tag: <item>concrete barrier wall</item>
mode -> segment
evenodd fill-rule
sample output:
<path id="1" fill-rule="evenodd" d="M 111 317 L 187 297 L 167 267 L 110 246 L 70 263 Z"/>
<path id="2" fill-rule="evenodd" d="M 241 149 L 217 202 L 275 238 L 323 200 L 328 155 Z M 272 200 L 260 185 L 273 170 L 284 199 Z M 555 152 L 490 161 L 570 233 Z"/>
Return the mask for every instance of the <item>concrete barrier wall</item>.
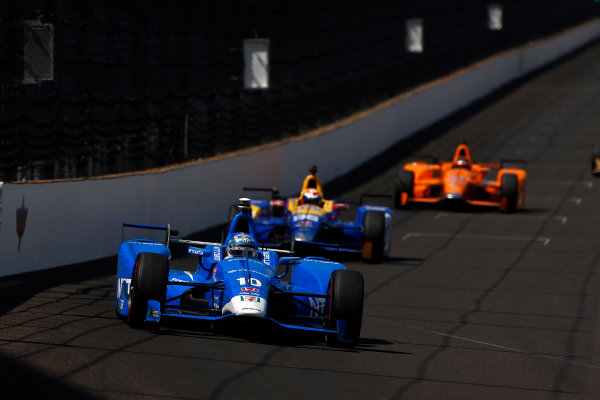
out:
<path id="1" fill-rule="evenodd" d="M 0 190 L 0 277 L 87 261 L 114 255 L 121 240 L 121 224 L 125 221 L 137 223 L 163 225 L 169 223 L 184 235 L 226 222 L 228 208 L 242 193 L 242 186 L 276 186 L 286 195 L 296 192 L 309 165 L 319 165 L 320 175 L 325 182 L 342 175 L 402 139 L 475 101 L 507 83 L 539 68 L 600 36 L 600 21 L 593 21 L 552 38 L 499 55 L 451 76 L 402 96 L 374 109 L 364 117 L 323 132 L 274 146 L 159 172 L 106 178 L 42 183 L 4 183 Z"/>

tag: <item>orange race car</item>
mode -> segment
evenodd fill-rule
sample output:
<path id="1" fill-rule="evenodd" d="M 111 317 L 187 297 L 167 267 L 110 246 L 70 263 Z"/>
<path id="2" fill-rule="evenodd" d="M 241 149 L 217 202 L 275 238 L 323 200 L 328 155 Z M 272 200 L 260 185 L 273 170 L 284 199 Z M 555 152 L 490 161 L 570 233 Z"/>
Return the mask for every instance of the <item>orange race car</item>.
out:
<path id="1" fill-rule="evenodd" d="M 592 152 L 591 161 L 591 169 L 592 175 L 597 176 L 595 177 L 600 177 L 600 145 L 596 144 L 598 145 L 595 145 Z"/>
<path id="2" fill-rule="evenodd" d="M 394 191 L 394 201 L 397 208 L 403 208 L 412 202 L 435 203 L 439 202 L 462 203 L 479 206 L 492 206 L 499 207 L 502 212 L 511 212 L 522 209 L 525 199 L 526 170 L 514 166 L 504 167 L 508 164 L 523 163 L 523 161 L 511 160 L 503 160 L 501 164 L 485 163 L 472 163 L 469 147 L 463 143 L 457 147 L 452 161 L 441 161 L 433 160 L 433 162 L 415 161 L 405 164 L 396 177 Z M 497 171 L 495 179 L 483 179 L 488 174 L 493 170 Z"/>

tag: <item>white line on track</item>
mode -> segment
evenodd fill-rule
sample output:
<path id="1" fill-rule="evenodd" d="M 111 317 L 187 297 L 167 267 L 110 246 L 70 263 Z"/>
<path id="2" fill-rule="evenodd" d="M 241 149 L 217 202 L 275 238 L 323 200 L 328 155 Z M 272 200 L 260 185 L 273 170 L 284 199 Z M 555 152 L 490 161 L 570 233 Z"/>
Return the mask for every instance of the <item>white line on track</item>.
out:
<path id="1" fill-rule="evenodd" d="M 558 202 L 563 200 L 564 198 L 560 197 L 546 196 L 529 196 L 528 195 L 527 200 L 531 201 L 544 202 L 542 201 L 550 202 L 550 201 L 554 202 Z M 579 205 L 582 203 L 583 199 L 579 197 L 569 197 L 567 200 L 570 202 L 577 204 L 575 205 Z"/>
<path id="2" fill-rule="evenodd" d="M 539 180 L 538 180 L 527 183 L 528 187 L 531 186 L 569 186 L 580 185 L 585 187 L 589 189 L 593 189 L 594 185 L 593 181 L 587 181 L 565 180 Z"/>
<path id="3" fill-rule="evenodd" d="M 582 200 L 581 198 L 577 197 L 572 197 L 568 199 L 569 201 L 574 202 L 578 207 L 581 204 Z"/>
<path id="4" fill-rule="evenodd" d="M 402 327 L 423 332 L 451 338 L 464 341 L 504 350 L 512 352 L 536 356 L 537 357 L 558 361 L 600 370 L 600 366 L 598 365 L 586 363 L 562 357 L 542 354 L 520 349 L 500 345 L 469 338 L 432 330 L 422 328 L 415 326 L 405 325 L 391 321 L 370 317 L 366 317 L 372 320 Z"/>
<path id="5" fill-rule="evenodd" d="M 567 222 L 568 218 L 565 216 L 557 216 L 552 219 L 558 220 L 562 223 L 560 224 L 565 224 Z"/>
<path id="6" fill-rule="evenodd" d="M 514 215 L 513 218 L 534 219 L 542 220 L 546 220 L 550 219 L 552 220 L 556 220 L 564 224 L 568 221 L 568 217 L 564 216 L 557 216 L 551 217 L 541 215 L 537 216 L 527 215 Z M 434 215 L 434 220 L 438 220 L 445 217 L 461 217 L 463 214 L 457 214 L 441 212 Z M 493 218 L 497 217 L 497 215 L 481 215 L 480 218 Z"/>
<path id="7" fill-rule="evenodd" d="M 499 240 L 520 241 L 528 241 L 532 240 L 532 237 L 520 236 L 505 236 L 483 235 L 454 234 L 432 233 L 409 232 L 402 237 L 402 240 L 407 240 L 416 237 L 434 237 L 466 239 L 477 239 L 494 240 L 501 241 Z M 550 243 L 551 239 L 546 237 L 535 237 L 534 240 L 541 242 L 546 246 Z"/>
<path id="8" fill-rule="evenodd" d="M 541 164 L 534 165 L 530 165 L 525 168 L 528 170 L 538 169 L 542 169 L 545 171 L 552 169 L 551 170 L 561 169 L 562 170 L 581 170 L 582 168 L 581 164 L 552 164 L 550 167 L 546 164 L 539 163 Z"/>

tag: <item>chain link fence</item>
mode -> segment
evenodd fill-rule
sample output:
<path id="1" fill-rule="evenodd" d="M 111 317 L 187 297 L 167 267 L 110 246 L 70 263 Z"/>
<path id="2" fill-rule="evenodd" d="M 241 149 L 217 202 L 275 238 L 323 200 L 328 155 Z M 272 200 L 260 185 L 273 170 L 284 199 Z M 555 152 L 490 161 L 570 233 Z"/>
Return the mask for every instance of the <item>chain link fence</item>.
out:
<path id="1" fill-rule="evenodd" d="M 226 152 L 295 135 L 347 115 L 492 54 L 559 31 L 600 15 L 600 4 L 592 0 L 512 0 L 483 2 L 479 0 L 308 0 L 301 2 L 270 0 L 146 0 L 134 1 L 98 0 L 79 1 L 65 0 L 35 1 L 3 0 L 0 4 L 0 180 L 36 180 L 95 176 L 158 167 Z M 249 90 L 244 86 L 244 44 L 247 39 L 268 39 L 268 88 Z M 410 51 L 407 21 L 420 21 L 420 51 Z M 490 6 L 494 9 L 494 22 L 490 23 Z"/>

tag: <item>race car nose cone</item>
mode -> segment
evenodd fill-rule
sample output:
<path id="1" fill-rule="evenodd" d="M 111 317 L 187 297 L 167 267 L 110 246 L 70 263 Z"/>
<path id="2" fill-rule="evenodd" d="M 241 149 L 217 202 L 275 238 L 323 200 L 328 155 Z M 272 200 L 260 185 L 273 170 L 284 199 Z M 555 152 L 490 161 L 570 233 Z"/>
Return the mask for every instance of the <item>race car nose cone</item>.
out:
<path id="1" fill-rule="evenodd" d="M 313 241 L 313 235 L 307 232 L 296 232 L 294 235 L 294 239 L 297 241 L 302 242 L 302 241 L 309 242 Z"/>
<path id="2" fill-rule="evenodd" d="M 458 200 L 462 198 L 462 195 L 459 193 L 447 193 L 446 195 L 446 199 L 449 200 Z"/>
<path id="3" fill-rule="evenodd" d="M 223 314 L 227 314 L 232 313 L 238 316 L 248 316 L 265 318 L 266 314 L 266 299 L 257 296 L 249 295 L 238 295 L 230 299 L 232 300 L 223 307 Z"/>

